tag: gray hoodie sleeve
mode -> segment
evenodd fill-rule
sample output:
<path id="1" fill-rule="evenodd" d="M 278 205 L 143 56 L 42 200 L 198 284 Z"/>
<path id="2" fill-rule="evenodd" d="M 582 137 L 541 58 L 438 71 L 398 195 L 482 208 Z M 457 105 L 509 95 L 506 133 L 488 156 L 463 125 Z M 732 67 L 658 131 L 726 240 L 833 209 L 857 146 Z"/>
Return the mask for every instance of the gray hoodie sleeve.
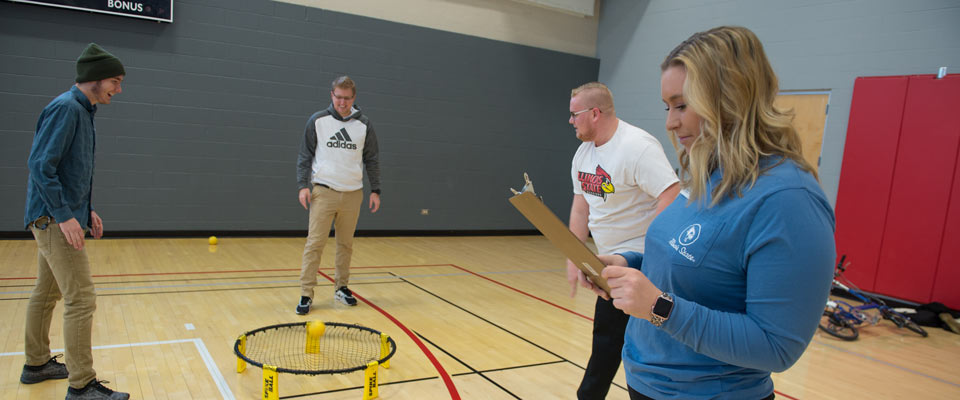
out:
<path id="1" fill-rule="evenodd" d="M 317 139 L 315 123 L 319 113 L 316 113 L 309 118 L 306 126 L 303 140 L 300 147 L 297 162 L 297 170 L 298 190 L 311 187 L 312 166 L 315 155 L 317 143 Z"/>
<path id="2" fill-rule="evenodd" d="M 380 176 L 379 149 L 377 137 L 373 127 L 369 120 L 366 121 L 367 128 L 362 157 L 365 168 L 371 187 L 372 192 L 380 193 Z"/>

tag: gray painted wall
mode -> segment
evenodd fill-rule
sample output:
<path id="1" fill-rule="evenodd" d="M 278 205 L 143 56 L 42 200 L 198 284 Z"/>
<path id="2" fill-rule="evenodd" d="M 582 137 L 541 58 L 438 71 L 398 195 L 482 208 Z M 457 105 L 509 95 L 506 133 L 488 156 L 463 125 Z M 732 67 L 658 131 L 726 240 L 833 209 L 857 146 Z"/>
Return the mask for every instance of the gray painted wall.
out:
<path id="1" fill-rule="evenodd" d="M 26 162 L 38 114 L 45 105 L 73 83 L 75 59 L 87 42 L 97 42 L 123 60 L 128 73 L 121 95 L 98 111 L 94 205 L 105 221 L 107 231 L 248 230 L 305 230 L 307 215 L 297 202 L 295 162 L 307 116 L 329 104 L 329 82 L 338 75 L 349 74 L 358 82 L 358 104 L 371 118 L 380 139 L 383 189 L 382 208 L 375 216 L 363 211 L 358 230 L 490 230 L 533 229 L 508 203 L 509 187 L 521 187 L 523 171 L 529 172 L 548 204 L 565 220 L 570 204 L 569 162 L 579 142 L 567 122 L 569 89 L 598 77 L 599 60 L 512 44 L 266 0 L 177 0 L 172 24 L 0 1 L 0 232 L 21 232 L 27 175 Z M 419 215 L 422 208 L 431 209 L 428 216 Z"/>
<path id="2" fill-rule="evenodd" d="M 828 197 L 835 204 L 855 77 L 924 74 L 935 74 L 939 66 L 947 66 L 948 72 L 960 73 L 960 2 L 953 0 L 860 0 L 838 1 L 810 0 L 752 0 L 730 1 L 682 0 L 603 0 L 598 39 L 598 55 L 601 60 L 600 79 L 614 90 L 618 114 L 656 135 L 667 148 L 671 148 L 664 126 L 664 114 L 659 89 L 659 65 L 668 52 L 693 33 L 721 25 L 741 25 L 753 30 L 761 40 L 779 78 L 781 90 L 829 90 L 831 94 L 821 156 L 820 175 L 822 185 Z"/>

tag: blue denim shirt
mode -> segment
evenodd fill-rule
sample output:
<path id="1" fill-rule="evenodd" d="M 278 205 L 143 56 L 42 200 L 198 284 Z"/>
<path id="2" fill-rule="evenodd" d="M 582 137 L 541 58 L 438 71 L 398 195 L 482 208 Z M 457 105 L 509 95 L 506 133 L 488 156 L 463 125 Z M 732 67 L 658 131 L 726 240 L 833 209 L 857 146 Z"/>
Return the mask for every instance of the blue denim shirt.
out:
<path id="1" fill-rule="evenodd" d="M 82 227 L 89 227 L 94 166 L 95 137 L 94 116 L 97 109 L 79 89 L 75 86 L 50 102 L 43 110 L 39 118 L 28 162 L 29 173 L 24 221 L 25 227 L 38 218 L 44 216 L 52 217 L 58 222 L 64 222 L 75 217 Z"/>

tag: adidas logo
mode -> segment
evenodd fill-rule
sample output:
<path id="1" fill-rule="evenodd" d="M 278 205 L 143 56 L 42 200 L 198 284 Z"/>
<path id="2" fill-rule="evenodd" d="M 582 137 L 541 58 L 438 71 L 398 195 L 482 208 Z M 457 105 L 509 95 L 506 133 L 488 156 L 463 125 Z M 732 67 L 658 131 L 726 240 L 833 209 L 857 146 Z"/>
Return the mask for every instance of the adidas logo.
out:
<path id="1" fill-rule="evenodd" d="M 327 147 L 334 148 L 341 148 L 349 150 L 353 150 L 357 149 L 357 145 L 353 143 L 345 128 L 341 128 L 336 134 L 330 137 L 328 142 L 326 143 Z"/>

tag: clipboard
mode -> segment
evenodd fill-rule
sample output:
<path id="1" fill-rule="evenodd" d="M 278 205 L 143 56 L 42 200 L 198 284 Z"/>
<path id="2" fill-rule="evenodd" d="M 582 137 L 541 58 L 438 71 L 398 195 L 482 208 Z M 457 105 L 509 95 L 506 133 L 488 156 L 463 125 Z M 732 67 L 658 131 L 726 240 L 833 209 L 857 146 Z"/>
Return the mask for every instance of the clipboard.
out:
<path id="1" fill-rule="evenodd" d="M 589 281 L 610 295 L 610 289 L 605 279 L 599 275 L 605 265 L 588 247 L 573 234 L 569 229 L 544 203 L 534 192 L 532 183 L 526 173 L 524 173 L 525 185 L 521 191 L 511 190 L 514 194 L 508 201 L 530 222 L 557 248 L 583 272 Z"/>

